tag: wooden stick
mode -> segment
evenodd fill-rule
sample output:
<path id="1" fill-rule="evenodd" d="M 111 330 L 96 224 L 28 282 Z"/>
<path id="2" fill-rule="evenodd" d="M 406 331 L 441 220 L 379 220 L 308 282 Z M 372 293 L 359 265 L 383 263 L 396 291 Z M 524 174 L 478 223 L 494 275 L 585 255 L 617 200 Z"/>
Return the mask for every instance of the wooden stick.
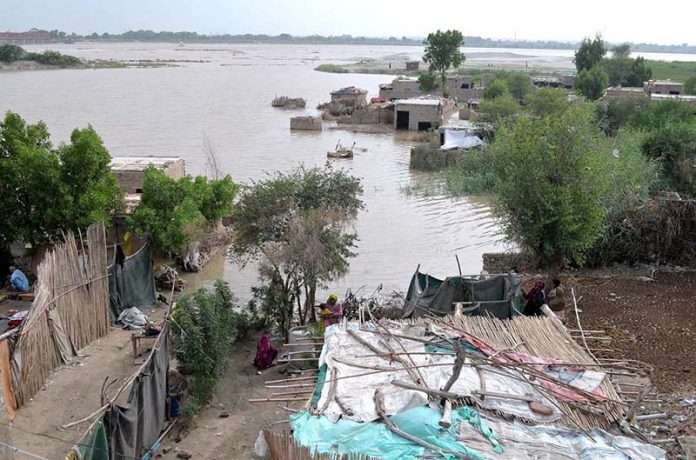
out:
<path id="1" fill-rule="evenodd" d="M 276 393 L 272 393 L 270 397 L 289 396 L 296 396 L 308 394 L 312 394 L 315 390 L 295 390 L 293 391 Z"/>
<path id="2" fill-rule="evenodd" d="M 451 399 L 444 399 L 443 414 L 438 424 L 444 428 L 451 428 L 451 419 L 452 403 Z"/>
<path id="3" fill-rule="evenodd" d="M 251 403 L 256 403 L 275 402 L 298 401 L 306 401 L 309 399 L 306 397 L 296 397 L 292 398 L 269 398 L 253 399 L 249 399 L 248 402 Z"/>
<path id="4" fill-rule="evenodd" d="M 282 383 L 300 381 L 310 380 L 314 380 L 318 377 L 315 375 L 311 376 L 307 376 L 286 379 L 267 381 L 264 383 L 265 385 Z"/>
<path id="5" fill-rule="evenodd" d="M 434 396 L 438 396 L 442 398 L 458 400 L 463 399 L 469 398 L 469 395 L 463 395 L 449 392 L 449 391 L 438 390 L 422 386 L 416 385 L 410 383 L 397 380 L 393 380 L 391 384 L 398 387 L 411 390 L 420 391 Z"/>
<path id="6" fill-rule="evenodd" d="M 488 391 L 471 390 L 471 395 L 481 396 L 485 396 L 503 399 L 508 399 L 529 402 L 536 401 L 530 397 L 514 395 L 505 393 L 500 393 Z"/>
<path id="7" fill-rule="evenodd" d="M 280 359 L 276 362 L 280 363 L 297 362 L 315 361 L 319 361 L 319 358 L 290 358 L 286 359 Z"/>
<path id="8" fill-rule="evenodd" d="M 660 419 L 669 418 L 669 414 L 665 413 L 655 413 L 657 414 L 640 415 L 635 417 L 636 421 L 643 421 Z"/>
<path id="9" fill-rule="evenodd" d="M 309 387 L 313 387 L 317 385 L 314 383 L 299 383 L 301 384 L 281 385 L 266 385 L 266 388 L 271 389 L 279 389 L 296 388 Z"/>
<path id="10" fill-rule="evenodd" d="M 469 457 L 461 453 L 438 447 L 431 444 L 415 436 L 400 430 L 387 415 L 384 407 L 384 397 L 380 389 L 381 388 L 376 388 L 374 397 L 377 414 L 384 420 L 385 424 L 390 430 L 396 434 L 435 452 L 442 452 L 447 453 L 461 459 L 468 459 Z"/>

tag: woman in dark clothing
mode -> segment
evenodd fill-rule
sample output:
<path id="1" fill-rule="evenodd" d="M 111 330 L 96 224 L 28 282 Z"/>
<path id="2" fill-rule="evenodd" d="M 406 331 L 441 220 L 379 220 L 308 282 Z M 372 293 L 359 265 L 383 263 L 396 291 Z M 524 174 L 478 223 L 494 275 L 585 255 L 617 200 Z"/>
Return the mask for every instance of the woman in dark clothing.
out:
<path id="1" fill-rule="evenodd" d="M 524 314 L 528 316 L 533 316 L 538 315 L 541 307 L 544 303 L 545 299 L 544 289 L 545 285 L 542 281 L 536 281 L 534 287 L 529 291 L 527 293 L 523 292 L 523 298 L 526 302 L 523 311 Z"/>

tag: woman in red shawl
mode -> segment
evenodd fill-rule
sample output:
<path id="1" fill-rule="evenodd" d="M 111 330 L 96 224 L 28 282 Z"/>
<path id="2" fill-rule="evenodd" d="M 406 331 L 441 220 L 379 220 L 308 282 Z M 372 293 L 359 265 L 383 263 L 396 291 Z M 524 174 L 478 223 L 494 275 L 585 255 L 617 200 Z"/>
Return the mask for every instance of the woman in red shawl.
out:
<path id="1" fill-rule="evenodd" d="M 278 356 L 278 350 L 274 349 L 272 345 L 269 333 L 265 331 L 262 336 L 257 345 L 257 353 L 254 361 L 254 365 L 259 371 L 271 367 L 275 358 Z"/>

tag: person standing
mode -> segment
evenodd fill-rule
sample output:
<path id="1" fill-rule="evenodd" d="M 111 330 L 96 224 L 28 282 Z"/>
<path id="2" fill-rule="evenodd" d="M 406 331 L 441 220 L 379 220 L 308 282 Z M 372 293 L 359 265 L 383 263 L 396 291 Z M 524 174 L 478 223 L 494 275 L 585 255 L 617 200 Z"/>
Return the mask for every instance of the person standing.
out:
<path id="1" fill-rule="evenodd" d="M 553 285 L 553 289 L 548 293 L 548 305 L 551 310 L 563 321 L 565 320 L 565 314 L 566 304 L 564 290 L 559 279 L 555 277 L 552 281 Z"/>
<path id="2" fill-rule="evenodd" d="M 331 293 L 328 298 L 326 304 L 323 305 L 321 309 L 321 313 L 323 324 L 324 329 L 330 325 L 339 323 L 343 315 L 343 308 L 342 304 L 338 302 L 338 298 L 337 294 Z"/>

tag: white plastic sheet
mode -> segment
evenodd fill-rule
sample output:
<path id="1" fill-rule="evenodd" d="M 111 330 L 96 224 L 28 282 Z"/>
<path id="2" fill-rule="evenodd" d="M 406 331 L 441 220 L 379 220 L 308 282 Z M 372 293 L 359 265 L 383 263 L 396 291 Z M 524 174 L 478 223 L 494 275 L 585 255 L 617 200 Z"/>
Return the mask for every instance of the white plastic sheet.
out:
<path id="1" fill-rule="evenodd" d="M 444 143 L 440 148 L 441 150 L 462 149 L 470 149 L 484 145 L 484 141 L 475 135 L 471 134 L 468 130 L 460 130 L 446 129 L 444 133 L 445 136 Z"/>

